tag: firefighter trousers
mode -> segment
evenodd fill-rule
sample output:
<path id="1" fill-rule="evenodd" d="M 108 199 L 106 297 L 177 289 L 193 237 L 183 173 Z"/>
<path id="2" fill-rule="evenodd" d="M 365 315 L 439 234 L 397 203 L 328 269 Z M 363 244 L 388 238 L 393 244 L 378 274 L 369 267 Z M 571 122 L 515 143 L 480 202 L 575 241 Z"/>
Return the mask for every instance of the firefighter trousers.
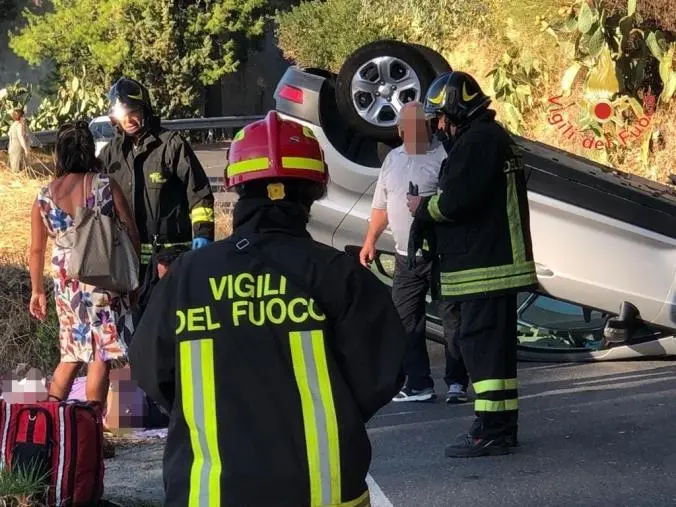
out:
<path id="1" fill-rule="evenodd" d="M 476 421 L 472 428 L 472 436 L 490 438 L 516 434 L 518 426 L 517 355 L 517 294 L 511 294 L 464 301 L 461 304 L 461 319 L 458 343 L 476 395 L 475 406 Z"/>

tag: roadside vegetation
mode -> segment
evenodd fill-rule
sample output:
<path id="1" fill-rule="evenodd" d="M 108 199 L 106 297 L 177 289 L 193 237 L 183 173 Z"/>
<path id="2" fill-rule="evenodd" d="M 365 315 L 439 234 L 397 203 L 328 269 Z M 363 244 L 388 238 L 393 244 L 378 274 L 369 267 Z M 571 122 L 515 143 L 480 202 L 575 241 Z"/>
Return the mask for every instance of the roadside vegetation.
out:
<path id="1" fill-rule="evenodd" d="M 46 504 L 43 503 L 47 489 L 45 485 L 45 477 L 41 476 L 39 472 L 29 467 L 11 471 L 6 468 L 0 470 L 0 507 L 39 507 Z"/>
<path id="2" fill-rule="evenodd" d="M 471 72 L 492 96 L 501 121 L 513 132 L 592 159 L 619 170 L 639 175 L 664 183 L 673 170 L 676 156 L 676 4 L 671 0 L 539 0 L 474 2 L 466 0 L 306 0 L 290 11 L 277 14 L 279 44 L 286 56 L 302 66 L 326 68 L 338 73 L 345 56 L 363 44 L 383 37 L 426 45 L 440 52 L 454 68 Z M 611 121 L 599 121 L 596 108 L 599 103 L 608 101 L 613 113 Z"/>
<path id="3" fill-rule="evenodd" d="M 37 87 L 45 98 L 36 111 L 29 115 L 29 126 L 34 131 L 54 129 L 64 120 L 89 119 L 105 111 L 104 95 L 115 80 L 122 75 L 142 80 L 148 87 L 163 118 L 188 117 L 200 114 L 206 87 L 216 82 L 227 73 L 234 72 L 250 46 L 263 35 L 265 21 L 276 3 L 268 0 L 205 0 L 199 1 L 147 0 L 75 0 L 69 1 L 47 0 L 47 11 L 37 14 L 28 9 L 24 10 L 17 19 L 19 28 L 10 34 L 10 46 L 13 51 L 32 65 L 53 64 L 54 72 L 45 84 L 0 83 L 0 114 L 0 136 L 5 135 L 9 125 L 8 103 L 24 105 Z M 2 0 L 8 10 L 15 3 L 11 0 Z"/>

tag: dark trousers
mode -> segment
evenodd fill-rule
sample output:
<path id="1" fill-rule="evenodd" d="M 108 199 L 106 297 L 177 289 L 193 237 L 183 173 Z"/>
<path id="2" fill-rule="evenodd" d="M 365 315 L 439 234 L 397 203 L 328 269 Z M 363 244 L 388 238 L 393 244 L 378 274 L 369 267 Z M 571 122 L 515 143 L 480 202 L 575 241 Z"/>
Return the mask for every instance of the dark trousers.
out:
<path id="1" fill-rule="evenodd" d="M 494 437 L 516 432 L 518 425 L 517 354 L 517 295 L 513 294 L 465 301 L 460 304 L 462 317 L 458 342 L 476 394 L 475 411 L 477 419 L 473 427 L 473 434 L 477 437 Z"/>
<path id="2" fill-rule="evenodd" d="M 442 320 L 445 343 L 446 361 L 446 372 L 444 380 L 448 386 L 455 384 L 460 384 L 466 390 L 469 383 L 469 376 L 462 355 L 459 343 L 459 337 L 461 325 L 461 307 L 460 303 L 440 301 L 438 305 L 439 314 Z"/>
<path id="3" fill-rule="evenodd" d="M 404 371 L 407 376 L 407 387 L 418 390 L 435 386 L 431 375 L 429 357 L 426 345 L 426 296 L 430 287 L 432 268 L 432 263 L 424 260 L 420 256 L 416 260 L 416 266 L 409 270 L 407 263 L 407 257 L 396 254 L 392 291 L 393 300 L 409 338 L 404 360 Z M 447 384 L 460 383 L 467 387 L 467 375 L 459 353 L 451 353 L 446 332 L 446 319 L 444 319 L 444 333 L 447 338 L 447 344 L 445 348 L 446 362 L 446 375 L 445 380 Z M 448 319 L 449 323 L 457 315 L 457 311 Z M 459 330 L 459 322 L 451 329 Z"/>

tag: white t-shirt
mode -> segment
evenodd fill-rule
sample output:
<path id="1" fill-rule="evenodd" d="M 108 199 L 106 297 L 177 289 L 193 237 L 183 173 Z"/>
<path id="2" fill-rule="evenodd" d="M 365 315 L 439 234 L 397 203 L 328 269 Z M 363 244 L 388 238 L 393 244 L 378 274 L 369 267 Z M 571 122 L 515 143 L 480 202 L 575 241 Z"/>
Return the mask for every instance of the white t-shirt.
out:
<path id="1" fill-rule="evenodd" d="M 388 219 L 394 238 L 396 251 L 402 255 L 407 255 L 410 230 L 413 220 L 407 205 L 406 196 L 409 190 L 409 181 L 418 186 L 419 195 L 424 196 L 434 195 L 437 191 L 441 165 L 447 154 L 442 144 L 434 137 L 426 154 L 411 155 L 406 152 L 403 144 L 389 152 L 384 161 L 377 181 L 371 208 L 387 210 Z"/>

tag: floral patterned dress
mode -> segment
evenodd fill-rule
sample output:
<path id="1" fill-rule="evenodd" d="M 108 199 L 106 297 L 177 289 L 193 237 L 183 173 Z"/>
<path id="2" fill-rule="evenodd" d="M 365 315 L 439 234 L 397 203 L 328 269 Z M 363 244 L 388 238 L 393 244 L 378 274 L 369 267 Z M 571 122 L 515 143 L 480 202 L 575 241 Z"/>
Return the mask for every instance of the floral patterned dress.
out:
<path id="1" fill-rule="evenodd" d="M 51 270 L 54 281 L 54 296 L 60 328 L 59 335 L 61 362 L 90 362 L 98 358 L 105 361 L 123 358 L 127 356 L 127 343 L 133 331 L 129 297 L 85 284 L 70 278 L 66 274 L 71 249 L 60 248 L 55 243 L 52 250 Z M 42 188 L 37 197 L 42 219 L 51 238 L 73 226 L 74 218 L 55 204 L 52 198 L 49 186 Z M 108 176 L 99 174 L 94 180 L 87 199 L 87 208 L 94 205 L 94 192 L 97 192 L 97 199 L 102 213 L 111 216 L 114 212 L 112 190 Z"/>

